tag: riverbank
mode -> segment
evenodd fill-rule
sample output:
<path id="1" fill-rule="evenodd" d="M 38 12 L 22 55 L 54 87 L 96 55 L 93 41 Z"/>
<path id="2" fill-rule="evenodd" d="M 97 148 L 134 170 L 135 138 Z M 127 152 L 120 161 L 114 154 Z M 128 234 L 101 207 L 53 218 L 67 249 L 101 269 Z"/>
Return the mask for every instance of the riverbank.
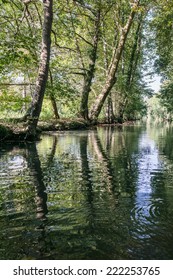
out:
<path id="1" fill-rule="evenodd" d="M 22 141 L 39 140 L 39 138 L 42 132 L 55 131 L 79 130 L 91 128 L 95 126 L 108 126 L 106 125 L 115 126 L 122 126 L 123 124 L 114 123 L 112 124 L 107 124 L 101 121 L 93 125 L 93 124 L 82 119 L 78 118 L 79 119 L 66 119 L 54 120 L 44 121 L 42 120 L 38 122 L 37 133 L 36 139 L 31 139 L 27 137 L 27 123 L 21 121 L 17 119 L 4 120 L 0 120 L 0 141 Z M 131 125 L 135 123 L 133 122 L 128 122 L 124 124 L 126 124 Z"/>
<path id="2" fill-rule="evenodd" d="M 63 119 L 59 120 L 39 121 L 38 123 L 36 140 L 38 140 L 42 132 L 47 131 L 60 131 L 67 130 L 82 129 L 86 129 L 90 126 L 89 122 L 84 121 L 86 120 L 78 119 Z M 27 124 L 16 119 L 11 119 L 9 120 L 1 120 L 0 123 L 0 141 L 20 141 L 33 140 L 27 138 Z"/>

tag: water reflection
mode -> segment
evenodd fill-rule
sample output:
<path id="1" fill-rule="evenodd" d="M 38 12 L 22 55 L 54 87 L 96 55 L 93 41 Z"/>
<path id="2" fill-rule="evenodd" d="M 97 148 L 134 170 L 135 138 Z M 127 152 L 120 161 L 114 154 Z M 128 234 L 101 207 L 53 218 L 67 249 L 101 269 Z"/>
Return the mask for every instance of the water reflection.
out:
<path id="1" fill-rule="evenodd" d="M 55 135 L 44 135 L 41 142 L 36 143 L 21 144 L 17 146 L 11 145 L 2 145 L 0 152 L 1 166 L 0 175 L 0 240 L 1 244 L 0 253 L 0 259 L 165 259 L 173 257 L 172 243 L 173 235 L 173 190 L 172 186 L 173 178 L 172 172 L 173 164 L 168 148 L 171 141 L 172 130 L 162 130 L 137 126 L 135 127 L 124 127 L 120 130 L 112 127 L 98 128 L 98 130 L 66 132 Z"/>
<path id="2" fill-rule="evenodd" d="M 43 173 L 41 167 L 41 165 L 37 151 L 35 143 L 31 143 L 26 145 L 26 152 L 25 156 L 28 168 L 30 171 L 32 175 L 32 184 L 34 185 L 35 189 L 35 196 L 36 208 L 37 218 L 41 219 L 46 218 L 46 214 L 48 213 L 47 204 L 47 193 L 45 192 L 46 190 L 43 180 Z"/>
<path id="3" fill-rule="evenodd" d="M 138 169 L 138 180 L 137 180 L 135 196 L 134 207 L 131 211 L 131 217 L 133 222 L 132 227 L 132 237 L 136 240 L 136 244 L 138 244 L 135 249 L 135 254 L 138 258 L 148 258 L 148 254 L 151 259 L 155 259 L 159 258 L 164 259 L 169 258 L 169 254 L 172 248 L 170 237 L 170 232 L 167 231 L 169 227 L 168 225 L 170 218 L 167 210 L 168 206 L 168 202 L 165 193 L 165 165 L 163 160 L 161 156 L 157 145 L 155 141 L 149 137 L 149 135 L 145 132 L 141 134 L 139 141 L 139 146 Z M 143 255 L 141 256 L 141 248 L 143 251 Z M 131 253 L 134 254 L 134 253 L 131 248 Z"/>
<path id="4" fill-rule="evenodd" d="M 87 212 L 87 216 L 89 232 L 92 233 L 94 226 L 95 215 L 94 202 L 93 204 L 94 199 L 94 195 L 92 182 L 91 171 L 89 166 L 88 153 L 88 134 L 81 136 L 79 141 L 80 147 L 81 167 L 82 183 L 82 187 L 84 191 L 84 195 L 86 196 Z"/>

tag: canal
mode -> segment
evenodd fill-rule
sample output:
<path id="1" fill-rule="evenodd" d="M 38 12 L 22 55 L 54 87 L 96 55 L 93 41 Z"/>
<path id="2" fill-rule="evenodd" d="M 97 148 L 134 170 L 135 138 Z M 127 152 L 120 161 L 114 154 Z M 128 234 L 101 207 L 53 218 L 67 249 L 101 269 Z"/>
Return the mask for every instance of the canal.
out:
<path id="1" fill-rule="evenodd" d="M 173 128 L 169 125 L 141 125 L 137 124 L 132 126 L 114 127 L 101 127 L 86 131 L 74 131 L 54 133 L 42 135 L 42 140 L 36 143 L 0 143 L 0 259 L 49 259 L 66 260 L 77 259 L 82 260 L 96 259 L 125 260 L 138 259 L 173 259 Z"/>

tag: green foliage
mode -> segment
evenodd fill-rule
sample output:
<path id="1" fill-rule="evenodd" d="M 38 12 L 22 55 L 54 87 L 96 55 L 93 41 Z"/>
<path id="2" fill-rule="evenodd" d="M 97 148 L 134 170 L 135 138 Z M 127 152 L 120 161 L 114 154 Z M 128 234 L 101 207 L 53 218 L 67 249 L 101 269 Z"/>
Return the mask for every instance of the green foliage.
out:
<path id="1" fill-rule="evenodd" d="M 167 1 L 163 0 L 155 7 L 153 14 L 153 20 L 151 26 L 153 29 L 153 33 L 155 41 L 156 55 L 155 66 L 155 70 L 161 75 L 162 79 L 162 85 L 159 96 L 159 104 L 160 108 L 159 109 L 158 116 L 169 119 L 172 118 L 171 115 L 173 111 L 173 100 L 172 96 L 173 90 L 173 59 L 172 61 L 173 53 L 173 30 L 172 26 L 173 10 L 173 2 L 170 0 Z"/>
<path id="2" fill-rule="evenodd" d="M 161 100 L 161 95 L 159 92 L 159 94 L 152 96 L 154 97 L 149 98 L 147 106 L 148 110 L 148 116 L 150 120 L 162 121 L 163 120 L 171 120 L 171 116 L 168 111 L 167 109 L 168 108 L 164 106 Z"/>
<path id="3" fill-rule="evenodd" d="M 164 74 L 164 72 L 167 72 L 167 68 L 169 64 L 172 59 L 172 55 L 173 41 L 172 39 L 173 37 L 172 19 L 173 15 L 173 2 L 169 0 L 167 1 L 160 1 L 160 5 L 157 6 L 154 11 L 154 19 L 152 22 L 152 27 L 154 28 L 155 34 L 155 39 L 157 59 L 156 58 L 155 66 L 157 67 L 157 71 L 162 74 Z"/>
<path id="4" fill-rule="evenodd" d="M 165 108 L 166 106 L 166 108 L 169 113 L 173 113 L 173 81 L 167 80 L 169 81 L 164 81 L 166 82 L 162 85 L 160 93 L 160 99 L 161 103 Z"/>
<path id="5" fill-rule="evenodd" d="M 3 110 L 3 105 L 1 104 L 5 104 L 5 106 L 4 106 L 7 110 L 10 109 L 14 111 L 20 110 L 24 103 L 29 103 L 31 98 L 27 97 L 25 99 L 22 97 L 20 97 L 17 91 L 4 90 L 3 92 L 2 90 L 2 95 L 0 95 L 1 110 L 2 108 Z"/>
<path id="6" fill-rule="evenodd" d="M 43 108 L 42 118 L 52 118 L 53 112 L 48 97 L 53 96 L 56 101 L 60 117 L 72 117 L 77 116 L 80 107 L 81 97 L 85 77 L 90 65 L 95 33 L 95 22 L 97 11 L 100 10 L 101 21 L 100 26 L 96 65 L 89 98 L 89 107 L 93 104 L 105 84 L 107 68 L 113 58 L 113 50 L 118 43 L 120 34 L 119 30 L 124 26 L 128 18 L 131 7 L 128 1 L 122 0 L 100 1 L 74 1 L 70 0 L 66 2 L 61 1 L 54 1 L 54 20 L 52 30 L 52 45 L 50 67 L 51 74 L 47 83 L 46 98 Z M 173 66 L 172 61 L 172 46 L 173 31 L 172 26 L 173 6 L 171 0 L 163 0 L 159 2 L 144 0 L 138 9 L 124 48 L 118 71 L 117 82 L 112 91 L 114 113 L 117 118 L 123 105 L 124 119 L 137 117 L 146 113 L 145 95 L 151 94 L 143 82 L 144 64 L 144 58 L 148 56 L 149 64 L 153 52 L 153 46 L 156 47 L 156 70 L 171 81 Z M 4 112 L 13 114 L 25 112 L 32 97 L 38 69 L 43 20 L 42 15 L 42 1 L 32 1 L 26 5 L 20 0 L 6 1 L 0 0 L 1 29 L 3 30 L 0 35 L 0 83 L 26 83 L 30 85 L 26 89 L 26 98 L 21 97 L 24 87 L 0 87 L 0 111 L 2 115 Z M 170 82 L 169 86 L 165 84 L 161 92 L 162 105 L 166 106 L 170 113 L 172 106 L 172 99 L 171 95 L 172 87 Z M 152 34 L 146 44 L 142 44 L 148 33 Z M 152 8 L 152 12 L 146 18 L 146 10 Z M 147 28 L 149 20 L 151 24 L 152 31 Z M 102 110 L 102 118 L 105 114 L 105 110 Z M 153 34 L 155 34 L 155 40 L 153 44 Z"/>

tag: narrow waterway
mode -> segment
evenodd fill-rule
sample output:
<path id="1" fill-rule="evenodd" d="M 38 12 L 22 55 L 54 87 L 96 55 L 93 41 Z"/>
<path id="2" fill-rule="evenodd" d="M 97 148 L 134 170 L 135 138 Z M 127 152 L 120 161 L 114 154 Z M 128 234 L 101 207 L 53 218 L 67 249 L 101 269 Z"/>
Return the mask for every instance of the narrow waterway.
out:
<path id="1" fill-rule="evenodd" d="M 37 143 L 0 144 L 0 259 L 115 259 L 173 259 L 173 130 L 172 126 L 163 124 L 158 126 L 144 125 L 125 126 L 121 128 L 113 127 L 101 127 L 94 130 L 84 131 L 73 131 L 41 136 L 43 140 Z"/>

